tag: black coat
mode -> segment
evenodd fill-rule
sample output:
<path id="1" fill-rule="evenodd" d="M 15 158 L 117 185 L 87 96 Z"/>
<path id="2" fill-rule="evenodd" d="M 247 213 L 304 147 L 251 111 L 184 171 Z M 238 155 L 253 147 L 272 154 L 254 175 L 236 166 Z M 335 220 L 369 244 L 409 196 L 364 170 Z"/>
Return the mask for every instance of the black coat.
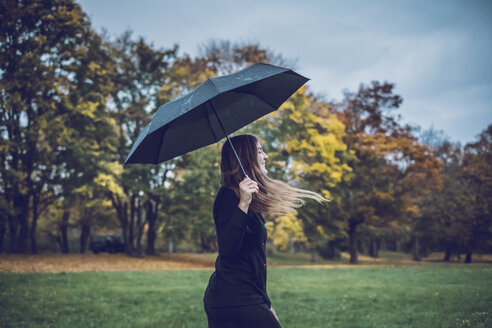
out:
<path id="1" fill-rule="evenodd" d="M 219 252 L 215 265 L 215 271 L 211 276 L 203 300 L 211 307 L 222 307 L 266 303 L 270 308 L 271 303 L 266 290 L 267 272 L 265 247 L 267 236 L 266 224 L 261 214 L 248 210 L 248 214 L 244 213 L 238 206 L 240 199 L 231 188 L 221 187 L 216 197 L 213 210 L 213 215 L 216 227 Z"/>

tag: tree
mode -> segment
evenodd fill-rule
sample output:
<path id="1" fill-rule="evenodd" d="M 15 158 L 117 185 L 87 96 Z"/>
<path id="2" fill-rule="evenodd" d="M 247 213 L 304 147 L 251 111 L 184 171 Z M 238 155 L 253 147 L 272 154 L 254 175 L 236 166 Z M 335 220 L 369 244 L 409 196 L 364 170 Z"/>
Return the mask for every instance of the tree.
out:
<path id="1" fill-rule="evenodd" d="M 479 141 L 467 145 L 463 148 L 460 144 L 454 144 L 448 140 L 441 137 L 432 130 L 425 134 L 427 143 L 435 155 L 442 163 L 441 172 L 443 179 L 443 189 L 437 192 L 426 192 L 421 199 L 421 214 L 413 232 L 416 241 L 423 241 L 416 243 L 418 249 L 414 251 L 414 258 L 418 260 L 430 250 L 443 250 L 445 254 L 443 260 L 449 262 L 451 255 L 456 254 L 459 258 L 461 253 L 466 253 L 465 263 L 471 262 L 472 252 L 486 252 L 490 250 L 490 216 L 487 209 L 490 203 L 490 188 L 487 188 L 490 154 L 490 133 L 487 128 L 479 137 Z"/>
<path id="2" fill-rule="evenodd" d="M 169 50 L 155 49 L 142 38 L 135 40 L 131 38 L 132 33 L 128 31 L 112 43 L 111 56 L 115 63 L 115 70 L 114 87 L 111 92 L 112 108 L 112 114 L 119 129 L 119 140 L 117 144 L 117 153 L 118 163 L 123 163 L 139 133 L 150 121 L 150 117 L 162 103 L 159 94 L 161 87 L 169 82 L 170 77 L 168 71 L 171 60 L 176 56 L 177 46 Z M 156 222 L 161 204 L 160 195 L 164 190 L 167 177 L 175 164 L 171 161 L 157 166 L 139 165 L 134 165 L 119 169 L 111 177 L 124 191 L 120 194 L 108 189 L 108 195 L 116 211 L 123 233 L 123 237 L 125 244 L 125 252 L 129 255 L 141 256 L 143 252 L 141 243 L 145 224 L 149 225 L 147 241 L 153 244 L 147 246 L 147 253 L 153 254 L 155 250 L 154 243 L 157 226 Z"/>
<path id="3" fill-rule="evenodd" d="M 471 208 L 473 214 L 469 216 L 469 220 L 466 222 L 471 236 L 468 240 L 466 251 L 466 262 L 471 262 L 472 252 L 490 252 L 492 248 L 492 164 L 492 124 L 478 135 L 478 141 L 465 145 L 464 172 L 465 177 L 471 186 L 471 201 L 465 205 Z"/>
<path id="4" fill-rule="evenodd" d="M 452 143 L 444 137 L 442 133 L 431 129 L 423 133 L 421 138 L 442 164 L 440 170 L 444 187 L 440 190 L 426 190 L 419 198 L 419 215 L 412 226 L 412 238 L 411 243 L 414 260 L 419 260 L 433 250 L 445 250 L 444 260 L 448 262 L 452 253 L 459 253 L 463 246 L 465 237 L 463 224 L 467 217 L 466 204 L 469 200 L 466 199 L 467 183 L 462 179 L 463 171 L 462 165 L 463 159 L 463 153 L 460 145 Z"/>
<path id="5" fill-rule="evenodd" d="M 77 165 L 87 164 L 93 153 L 84 158 L 84 150 L 101 151 L 110 144 L 100 144 L 111 133 L 111 129 L 105 129 L 112 124 L 105 114 L 105 97 L 109 80 L 104 72 L 105 64 L 100 59 L 104 57 L 100 38 L 91 30 L 89 20 L 77 4 L 70 0 L 53 0 L 49 1 L 0 1 L 0 18 L 2 22 L 0 33 L 0 78 L 2 87 L 0 101 L 0 132 L 2 136 L 2 145 L 0 149 L 2 193 L 6 201 L 3 205 L 9 228 L 9 252 L 27 252 L 30 243 L 32 252 L 36 252 L 35 232 L 39 215 L 49 205 L 64 196 L 67 202 L 71 189 L 84 173 Z M 79 127 L 93 129 L 93 133 L 81 132 Z M 32 213 L 31 225 L 29 219 Z"/>
<path id="6" fill-rule="evenodd" d="M 166 208 L 165 216 L 161 229 L 169 246 L 171 252 L 178 240 L 187 240 L 199 251 L 218 251 L 215 235 L 215 227 L 212 215 L 213 204 L 216 193 L 220 186 L 219 180 L 220 174 L 219 166 L 220 162 L 220 142 L 184 155 L 179 159 L 173 172 L 172 182 L 170 186 L 172 201 Z"/>
<path id="7" fill-rule="evenodd" d="M 317 192 L 332 200 L 332 203 L 318 204 L 310 201 L 298 210 L 296 217 L 301 222 L 306 241 L 309 248 L 316 249 L 325 257 L 332 258 L 336 257 L 336 246 L 344 237 L 344 220 L 334 212 L 333 202 L 338 202 L 331 193 L 342 180 L 349 180 L 352 171 L 348 164 L 348 159 L 354 155 L 349 153 L 343 139 L 345 132 L 345 127 L 333 113 L 330 105 L 318 100 L 303 87 L 282 106 L 280 110 L 265 119 L 269 126 L 265 130 L 265 138 L 272 147 L 272 162 L 280 164 L 278 169 L 274 164 L 272 169 L 287 178 L 294 185 Z M 287 231 L 296 222 L 291 219 L 281 218 L 279 224 L 285 221 L 292 224 L 283 225 Z M 298 233 L 296 238 L 303 239 Z"/>
<path id="8" fill-rule="evenodd" d="M 368 86 L 361 85 L 357 93 L 345 93 L 345 99 L 337 108 L 339 117 L 346 127 L 345 141 L 349 151 L 355 152 L 356 159 L 349 162 L 355 177 L 349 181 L 342 181 L 337 193 L 340 198 L 338 210 L 347 221 L 348 227 L 350 262 L 357 263 L 357 226 L 364 224 L 379 228 L 395 226 L 398 221 L 411 221 L 419 214 L 416 200 L 423 190 L 440 188 L 439 163 L 426 146 L 418 143 L 409 126 L 401 126 L 390 112 L 398 108 L 403 100 L 400 96 L 393 94 L 393 84 L 373 82 Z"/>
<path id="9" fill-rule="evenodd" d="M 205 62 L 207 67 L 212 70 L 217 75 L 231 74 L 237 71 L 255 63 L 267 63 L 294 68 L 295 62 L 284 58 L 280 55 L 255 43 L 233 43 L 227 40 L 221 40 L 211 39 L 199 46 L 199 58 Z"/>

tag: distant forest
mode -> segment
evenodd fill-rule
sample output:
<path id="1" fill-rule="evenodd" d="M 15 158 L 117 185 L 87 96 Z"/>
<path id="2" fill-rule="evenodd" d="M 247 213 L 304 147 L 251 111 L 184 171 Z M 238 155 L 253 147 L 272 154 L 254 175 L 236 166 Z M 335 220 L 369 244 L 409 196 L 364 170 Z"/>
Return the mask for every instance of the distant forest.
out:
<path id="1" fill-rule="evenodd" d="M 95 32 L 88 17 L 73 0 L 23 1 L 0 0 L 0 7 L 0 161 L 0 253 L 34 253 L 47 251 L 86 252 L 91 235 L 119 234 L 123 239 L 125 253 L 131 256 L 154 255 L 161 251 L 216 252 L 217 246 L 212 211 L 213 202 L 219 186 L 221 142 L 192 152 L 158 165 L 122 165 L 142 127 L 146 126 L 160 106 L 192 90 L 209 78 L 231 73 L 258 62 L 290 67 L 294 64 L 278 54 L 254 44 L 214 40 L 202 45 L 199 56 L 179 55 L 179 45 L 161 49 L 128 31 L 116 38 Z M 476 141 L 463 145 L 449 141 L 441 132 L 403 124 L 397 114 L 404 97 L 394 93 L 394 82 L 369 81 L 352 92 L 346 92 L 342 101 L 326 101 L 304 86 L 276 111 L 238 131 L 258 135 L 268 156 L 267 169 L 272 177 L 322 194 L 332 201 L 323 205 L 309 201 L 295 213 L 280 217 L 267 217 L 270 251 L 308 251 L 329 259 L 339 258 L 342 251 L 349 252 L 351 263 L 357 263 L 359 253 L 377 257 L 380 249 L 412 253 L 416 261 L 435 251 L 442 251 L 447 261 L 453 255 L 465 254 L 464 262 L 471 262 L 473 253 L 490 253 L 492 248 L 492 124 L 477 133 Z"/>

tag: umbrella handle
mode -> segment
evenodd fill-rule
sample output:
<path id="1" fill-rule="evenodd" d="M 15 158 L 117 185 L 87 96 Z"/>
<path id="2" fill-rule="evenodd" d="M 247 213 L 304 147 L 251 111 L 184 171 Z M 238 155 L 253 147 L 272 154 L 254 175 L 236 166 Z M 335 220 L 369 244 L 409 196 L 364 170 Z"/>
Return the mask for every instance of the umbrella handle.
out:
<path id="1" fill-rule="evenodd" d="M 227 139 L 230 144 L 235 155 L 238 161 L 244 175 L 244 177 L 247 177 L 247 175 L 241 162 L 231 141 L 227 134 L 221 121 L 217 113 L 216 112 L 214 107 L 211 101 L 208 102 L 212 108 L 219 123 Z"/>

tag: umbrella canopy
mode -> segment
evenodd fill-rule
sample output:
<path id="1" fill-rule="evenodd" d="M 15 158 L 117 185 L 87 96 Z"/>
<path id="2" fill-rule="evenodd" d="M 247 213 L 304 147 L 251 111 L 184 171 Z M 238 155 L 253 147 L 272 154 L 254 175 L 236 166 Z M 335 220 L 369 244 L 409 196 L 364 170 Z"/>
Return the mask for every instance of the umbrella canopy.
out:
<path id="1" fill-rule="evenodd" d="M 309 79 L 300 75 L 289 69 L 272 65 L 257 63 L 233 74 L 209 79 L 192 91 L 179 98 L 160 106 L 152 120 L 140 133 L 124 163 L 127 164 L 156 164 L 169 160 L 178 156 L 214 143 L 261 117 L 275 110 Z"/>

